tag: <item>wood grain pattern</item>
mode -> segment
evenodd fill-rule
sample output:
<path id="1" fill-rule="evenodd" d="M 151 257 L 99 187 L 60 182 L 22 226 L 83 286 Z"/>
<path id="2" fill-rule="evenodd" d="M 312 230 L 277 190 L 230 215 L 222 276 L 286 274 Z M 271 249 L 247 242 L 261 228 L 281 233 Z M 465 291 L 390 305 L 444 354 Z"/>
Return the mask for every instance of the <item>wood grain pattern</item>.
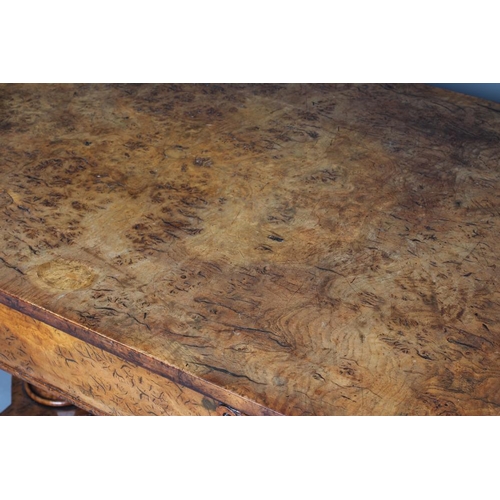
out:
<path id="1" fill-rule="evenodd" d="M 218 414 L 220 403 L 126 361 L 20 313 L 0 305 L 0 366 L 26 379 L 33 381 L 42 388 L 48 385 L 49 389 L 57 388 L 76 405 L 98 415 L 213 415 Z"/>
<path id="2" fill-rule="evenodd" d="M 121 357 L 250 414 L 277 413 L 292 415 L 371 415 L 500 414 L 500 304 L 498 294 L 498 249 L 500 112 L 487 102 L 420 85 L 4 85 L 0 87 L 0 235 L 0 301 L 109 353 Z"/>

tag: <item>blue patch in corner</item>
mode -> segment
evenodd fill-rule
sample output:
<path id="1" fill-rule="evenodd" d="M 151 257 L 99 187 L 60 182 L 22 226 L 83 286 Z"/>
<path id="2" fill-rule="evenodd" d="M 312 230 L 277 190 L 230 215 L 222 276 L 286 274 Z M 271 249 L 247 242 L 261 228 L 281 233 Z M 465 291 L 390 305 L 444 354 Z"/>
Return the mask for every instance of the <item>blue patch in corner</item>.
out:
<path id="1" fill-rule="evenodd" d="M 12 396 L 11 392 L 12 382 L 12 377 L 10 374 L 0 370 L 0 413 L 2 412 L 10 406 L 12 402 Z"/>

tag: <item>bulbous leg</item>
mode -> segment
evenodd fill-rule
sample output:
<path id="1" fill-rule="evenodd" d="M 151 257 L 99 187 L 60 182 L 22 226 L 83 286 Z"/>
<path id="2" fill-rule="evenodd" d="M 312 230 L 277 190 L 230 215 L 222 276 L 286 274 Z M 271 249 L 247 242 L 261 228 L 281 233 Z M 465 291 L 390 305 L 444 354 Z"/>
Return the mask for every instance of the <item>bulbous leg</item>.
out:
<path id="1" fill-rule="evenodd" d="M 23 386 L 27 394 L 30 398 L 36 402 L 45 406 L 54 407 L 61 407 L 72 406 L 73 404 L 69 402 L 64 400 L 58 395 L 47 389 L 42 389 L 29 383 L 25 382 Z"/>

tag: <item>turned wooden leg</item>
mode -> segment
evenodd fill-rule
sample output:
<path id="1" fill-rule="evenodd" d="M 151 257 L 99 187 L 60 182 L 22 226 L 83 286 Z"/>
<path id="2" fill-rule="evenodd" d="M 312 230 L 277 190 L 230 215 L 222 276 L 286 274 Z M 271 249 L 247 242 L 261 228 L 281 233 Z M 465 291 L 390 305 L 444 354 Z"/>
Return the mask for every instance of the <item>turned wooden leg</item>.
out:
<path id="1" fill-rule="evenodd" d="M 54 407 L 60 407 L 73 406 L 73 404 L 69 402 L 64 400 L 57 394 L 47 389 L 42 389 L 26 382 L 25 381 L 23 386 L 27 394 L 30 398 L 36 402 L 45 406 Z"/>

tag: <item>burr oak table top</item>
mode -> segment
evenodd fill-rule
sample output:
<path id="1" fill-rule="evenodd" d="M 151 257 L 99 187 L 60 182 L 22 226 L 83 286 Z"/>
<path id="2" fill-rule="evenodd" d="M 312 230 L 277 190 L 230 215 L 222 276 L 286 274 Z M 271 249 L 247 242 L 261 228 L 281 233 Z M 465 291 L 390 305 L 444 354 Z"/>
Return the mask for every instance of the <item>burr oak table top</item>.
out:
<path id="1" fill-rule="evenodd" d="M 178 385 L 221 402 L 246 414 L 329 415 L 500 415 L 500 236 L 500 105 L 422 85 L 27 85 L 0 85 L 0 301 L 10 309 Z M 0 359 L 4 368 L 14 365 L 13 354 Z M 29 373 L 28 360 L 18 371 Z"/>

